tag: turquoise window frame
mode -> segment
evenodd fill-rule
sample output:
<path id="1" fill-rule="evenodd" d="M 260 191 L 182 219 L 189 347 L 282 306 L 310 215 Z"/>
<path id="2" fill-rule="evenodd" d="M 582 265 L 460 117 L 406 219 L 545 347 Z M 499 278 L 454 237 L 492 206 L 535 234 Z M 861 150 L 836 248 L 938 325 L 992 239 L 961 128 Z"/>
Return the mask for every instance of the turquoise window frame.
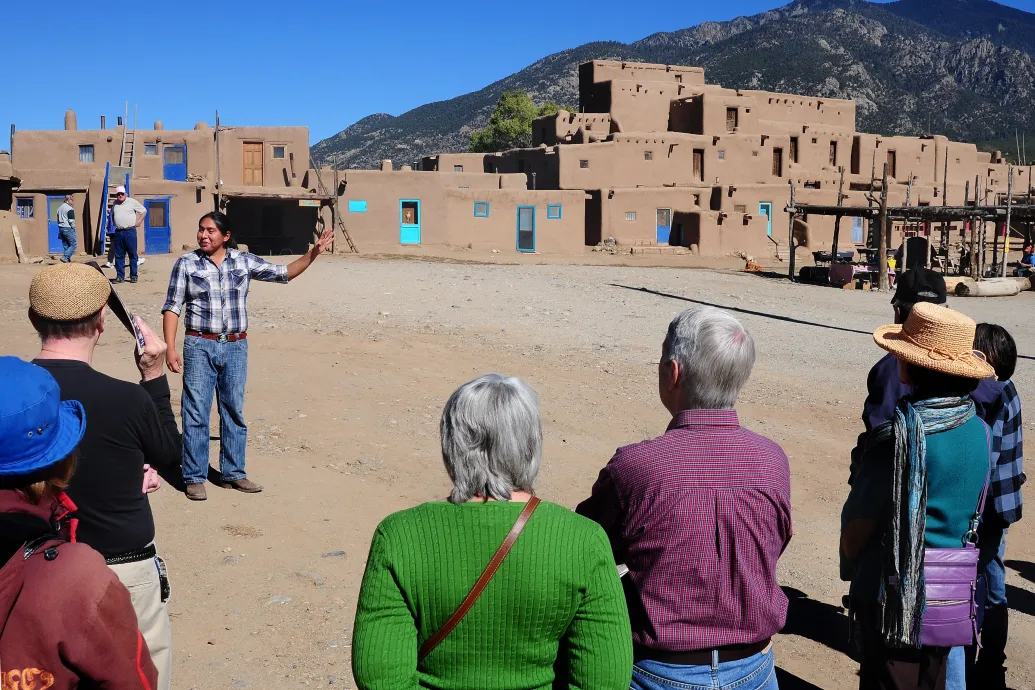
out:
<path id="1" fill-rule="evenodd" d="M 490 202 L 484 201 L 474 201 L 474 217 L 478 217 L 483 218 L 489 217 L 490 213 Z M 483 212 L 478 211 L 480 206 L 485 207 Z"/>
<path id="2" fill-rule="evenodd" d="M 350 199 L 348 202 L 348 213 L 367 213 L 367 200 L 362 200 Z"/>
<path id="3" fill-rule="evenodd" d="M 562 219 L 562 204 L 547 204 L 547 219 L 549 220 Z"/>

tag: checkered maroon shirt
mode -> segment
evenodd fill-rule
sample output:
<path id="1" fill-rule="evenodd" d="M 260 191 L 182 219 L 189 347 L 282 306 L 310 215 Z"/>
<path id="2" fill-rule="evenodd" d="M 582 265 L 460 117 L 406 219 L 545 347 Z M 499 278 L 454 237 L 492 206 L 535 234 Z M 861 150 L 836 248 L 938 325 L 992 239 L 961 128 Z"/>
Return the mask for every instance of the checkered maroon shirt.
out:
<path id="1" fill-rule="evenodd" d="M 626 588 L 635 645 L 667 651 L 690 651 L 759 642 L 776 634 L 785 624 L 788 601 L 777 581 L 777 561 L 792 537 L 788 458 L 777 444 L 740 426 L 735 410 L 692 410 L 678 413 L 663 436 L 619 449 L 600 474 L 591 495 L 576 511 L 600 523 L 609 534 L 617 562 L 629 566 Z"/>

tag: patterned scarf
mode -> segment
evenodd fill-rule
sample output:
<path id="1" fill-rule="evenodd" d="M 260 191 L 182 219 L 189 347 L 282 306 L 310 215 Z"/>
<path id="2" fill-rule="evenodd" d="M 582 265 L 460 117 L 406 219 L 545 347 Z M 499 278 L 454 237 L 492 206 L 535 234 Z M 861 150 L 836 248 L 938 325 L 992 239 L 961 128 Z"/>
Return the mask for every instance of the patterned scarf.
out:
<path id="1" fill-rule="evenodd" d="M 957 428 L 975 416 L 975 405 L 969 397 L 931 398 L 913 403 L 903 399 L 897 406 L 894 419 L 875 429 L 870 444 L 893 439 L 894 447 L 894 467 L 892 483 L 892 506 L 889 525 L 890 533 L 885 537 L 879 603 L 883 623 L 882 628 L 885 643 L 894 648 L 920 647 L 922 623 L 926 607 L 925 587 L 923 569 L 926 525 L 927 492 L 926 435 Z"/>

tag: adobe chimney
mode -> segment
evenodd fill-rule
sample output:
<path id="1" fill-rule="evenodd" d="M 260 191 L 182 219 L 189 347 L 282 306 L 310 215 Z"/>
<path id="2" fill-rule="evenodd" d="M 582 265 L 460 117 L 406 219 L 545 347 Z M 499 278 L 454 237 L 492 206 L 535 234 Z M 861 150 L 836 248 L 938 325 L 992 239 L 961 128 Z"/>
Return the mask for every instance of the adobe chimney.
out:
<path id="1" fill-rule="evenodd" d="M 76 116 L 73 110 L 70 109 L 66 111 L 64 118 L 64 129 L 67 131 L 77 131 L 77 123 Z"/>

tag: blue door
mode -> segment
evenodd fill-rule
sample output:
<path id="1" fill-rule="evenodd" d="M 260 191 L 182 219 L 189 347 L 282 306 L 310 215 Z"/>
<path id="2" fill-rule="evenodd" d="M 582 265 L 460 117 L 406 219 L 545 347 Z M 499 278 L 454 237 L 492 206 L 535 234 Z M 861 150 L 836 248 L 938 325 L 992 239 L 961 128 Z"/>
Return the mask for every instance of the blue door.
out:
<path id="1" fill-rule="evenodd" d="M 420 200 L 400 200 L 400 244 L 421 244 L 421 217 Z"/>
<path id="2" fill-rule="evenodd" d="M 171 181 L 186 181 L 187 172 L 186 145 L 181 144 L 179 145 L 165 145 L 163 153 L 163 179 Z"/>
<path id="3" fill-rule="evenodd" d="M 767 235 L 771 237 L 772 235 L 772 202 L 761 202 L 759 205 L 759 213 L 765 215 L 767 219 Z"/>
<path id="4" fill-rule="evenodd" d="M 656 240 L 658 244 L 667 244 L 670 242 L 671 228 L 671 222 L 672 214 L 671 209 L 663 208 L 656 209 L 657 231 Z"/>
<path id="5" fill-rule="evenodd" d="M 63 246 L 59 234 L 57 215 L 58 208 L 64 203 L 64 196 L 47 196 L 48 216 L 48 253 L 57 253 L 63 251 Z"/>
<path id="6" fill-rule="evenodd" d="M 160 199 L 149 199 L 144 202 L 146 213 L 144 224 L 145 238 L 145 254 L 162 254 L 170 252 L 171 234 L 169 219 L 169 210 L 170 202 L 168 197 Z"/>
<path id="7" fill-rule="evenodd" d="M 536 242 L 535 212 L 536 208 L 533 206 L 517 206 L 517 250 L 520 252 L 535 252 Z"/>

